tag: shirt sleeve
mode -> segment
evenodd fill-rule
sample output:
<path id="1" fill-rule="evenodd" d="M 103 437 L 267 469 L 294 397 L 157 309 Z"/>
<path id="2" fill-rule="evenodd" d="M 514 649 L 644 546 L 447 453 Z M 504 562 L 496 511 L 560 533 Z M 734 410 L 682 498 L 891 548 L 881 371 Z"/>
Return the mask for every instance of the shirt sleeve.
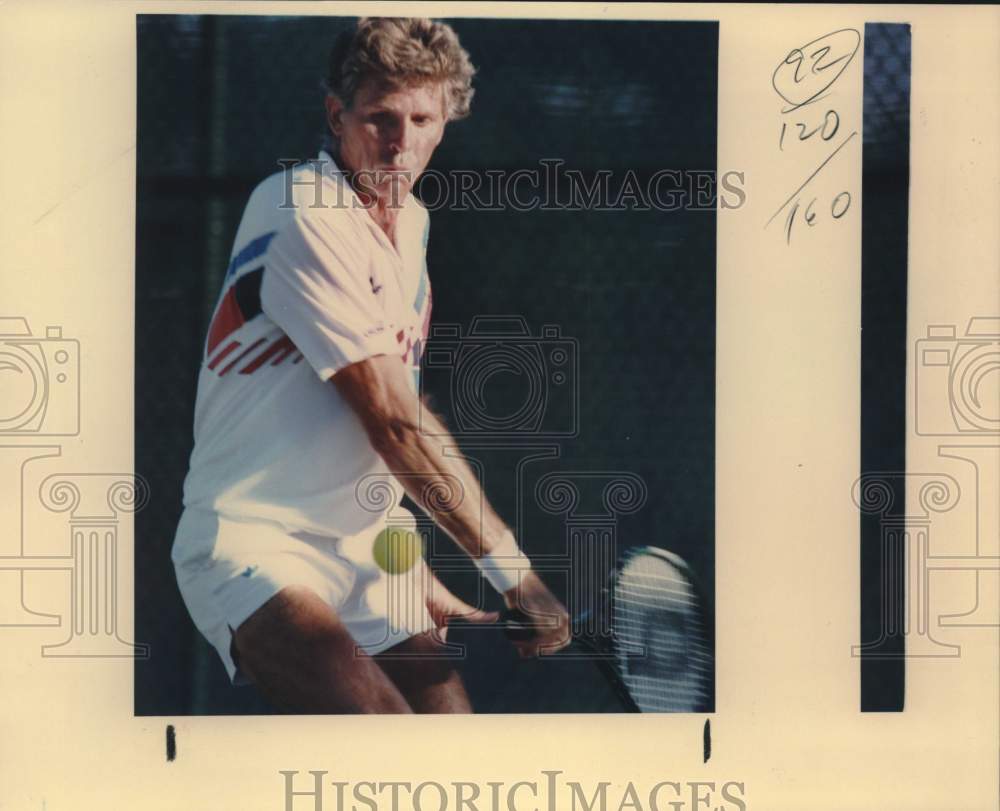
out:
<path id="1" fill-rule="evenodd" d="M 369 258 L 351 233 L 338 233 L 333 225 L 317 218 L 296 218 L 280 231 L 271 245 L 261 287 L 261 305 L 263 312 L 285 332 L 322 380 L 327 380 L 341 368 L 376 355 L 397 353 L 397 346 L 369 279 Z M 343 227 L 350 229 L 352 224 L 345 222 Z"/>

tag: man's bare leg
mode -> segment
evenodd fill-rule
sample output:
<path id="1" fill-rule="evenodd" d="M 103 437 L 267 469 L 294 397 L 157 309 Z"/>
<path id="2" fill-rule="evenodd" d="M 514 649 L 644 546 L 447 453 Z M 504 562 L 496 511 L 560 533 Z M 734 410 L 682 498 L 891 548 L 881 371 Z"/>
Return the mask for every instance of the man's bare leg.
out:
<path id="1" fill-rule="evenodd" d="M 472 707 L 454 660 L 441 657 L 445 647 L 430 631 L 413 637 L 374 657 L 415 712 L 420 713 L 472 713 Z M 399 654 L 406 654 L 415 658 L 394 658 Z"/>
<path id="2" fill-rule="evenodd" d="M 356 643 L 332 609 L 310 589 L 303 587 L 284 588 L 260 608 L 237 629 L 233 637 L 233 652 L 240 668 L 268 700 L 282 710 L 304 713 L 411 713 L 412 709 L 396 686 L 372 658 L 356 650 Z"/>

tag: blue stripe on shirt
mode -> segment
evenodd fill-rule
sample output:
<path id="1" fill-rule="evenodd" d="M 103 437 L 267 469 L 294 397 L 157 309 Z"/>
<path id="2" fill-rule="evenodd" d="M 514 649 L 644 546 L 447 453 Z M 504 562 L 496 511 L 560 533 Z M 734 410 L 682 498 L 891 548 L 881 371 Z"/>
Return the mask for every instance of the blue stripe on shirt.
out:
<path id="1" fill-rule="evenodd" d="M 414 303 L 414 309 L 419 314 L 422 310 L 427 291 L 428 277 L 428 273 L 425 259 L 422 267 L 420 279 Z"/>
<path id="2" fill-rule="evenodd" d="M 428 243 L 430 222 L 428 217 L 425 221 L 422 237 L 422 241 L 424 254 L 420 279 L 414 303 L 414 308 L 418 314 L 421 312 L 427 292 L 428 276 L 426 257 L 426 250 Z"/>
<path id="3" fill-rule="evenodd" d="M 249 243 L 232 258 L 226 273 L 226 279 L 234 274 L 239 268 L 264 254 L 277 231 L 272 231 L 253 240 Z"/>

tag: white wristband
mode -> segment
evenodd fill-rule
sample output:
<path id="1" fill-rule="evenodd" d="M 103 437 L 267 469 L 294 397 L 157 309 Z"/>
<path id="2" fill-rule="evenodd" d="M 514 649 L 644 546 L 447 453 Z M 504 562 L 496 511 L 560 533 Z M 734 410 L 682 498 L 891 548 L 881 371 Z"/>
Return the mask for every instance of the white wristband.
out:
<path id="1" fill-rule="evenodd" d="M 482 574 L 495 590 L 502 594 L 516 587 L 519 583 L 519 572 L 532 570 L 530 560 L 519 547 L 512 533 L 507 531 L 492 552 L 474 559 Z"/>

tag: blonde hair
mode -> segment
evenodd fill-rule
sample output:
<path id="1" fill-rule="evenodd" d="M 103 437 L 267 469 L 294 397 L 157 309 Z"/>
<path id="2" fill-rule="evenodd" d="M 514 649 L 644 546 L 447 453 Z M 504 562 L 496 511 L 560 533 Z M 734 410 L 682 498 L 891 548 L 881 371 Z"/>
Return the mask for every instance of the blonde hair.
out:
<path id="1" fill-rule="evenodd" d="M 341 34 L 332 48 L 326 85 L 329 92 L 341 99 L 346 107 L 350 107 L 362 79 L 371 78 L 391 86 L 403 87 L 428 82 L 440 82 L 445 90 L 447 121 L 468 116 L 473 92 L 471 81 L 475 71 L 466 51 L 461 47 L 457 35 L 449 25 L 422 18 L 380 18 L 366 17 L 359 20 L 355 29 Z"/>

